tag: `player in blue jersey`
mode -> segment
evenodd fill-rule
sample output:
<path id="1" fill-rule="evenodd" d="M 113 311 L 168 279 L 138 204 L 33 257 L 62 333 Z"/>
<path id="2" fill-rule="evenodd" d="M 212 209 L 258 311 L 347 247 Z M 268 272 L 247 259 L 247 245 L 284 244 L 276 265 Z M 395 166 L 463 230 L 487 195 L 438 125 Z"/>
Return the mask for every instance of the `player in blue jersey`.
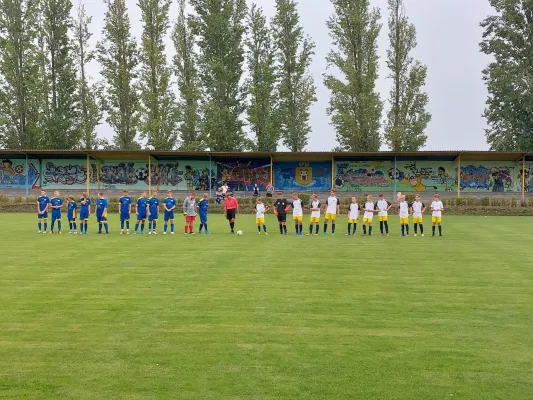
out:
<path id="1" fill-rule="evenodd" d="M 90 215 L 91 201 L 87 192 L 84 192 L 80 200 L 80 214 L 79 212 L 80 220 L 80 234 L 88 234 L 88 220 Z"/>
<path id="2" fill-rule="evenodd" d="M 136 205 L 136 212 L 137 220 L 135 228 L 134 234 L 137 234 L 139 226 L 140 223 L 141 225 L 141 233 L 142 235 L 144 233 L 144 229 L 145 223 L 147 216 L 147 206 L 146 191 L 142 192 L 141 197 L 137 200 Z"/>
<path id="3" fill-rule="evenodd" d="M 58 233 L 58 234 L 62 235 L 61 228 L 61 209 L 63 206 L 63 202 L 59 194 L 59 190 L 54 192 L 54 197 L 52 198 L 50 202 L 52 211 L 52 216 L 51 229 L 50 234 L 54 233 L 55 222 L 57 221 Z"/>
<path id="4" fill-rule="evenodd" d="M 157 221 L 159 213 L 159 207 L 160 205 L 158 197 L 157 199 L 158 193 L 156 190 L 148 201 L 148 211 L 149 231 L 149 235 L 153 234 L 157 234 L 156 229 Z"/>
<path id="5" fill-rule="evenodd" d="M 46 190 L 41 190 L 40 195 L 37 200 L 38 218 L 38 233 L 46 233 L 47 228 L 48 216 L 48 210 L 50 202 L 50 198 L 46 194 Z"/>
<path id="6" fill-rule="evenodd" d="M 71 194 L 68 198 L 67 205 L 67 215 L 69 223 L 69 234 L 77 234 L 76 220 L 77 208 L 77 204 L 72 195 Z"/>
<path id="7" fill-rule="evenodd" d="M 106 234 L 109 234 L 109 231 L 107 217 L 108 201 L 104 197 L 104 193 L 100 192 L 97 199 L 96 204 L 96 208 L 95 215 L 97 219 L 99 226 L 98 234 L 102 234 L 102 224 L 105 228 Z"/>
<path id="8" fill-rule="evenodd" d="M 176 199 L 172 195 L 172 191 L 169 190 L 167 198 L 164 199 L 163 203 L 165 211 L 164 212 L 164 230 L 163 235 L 167 234 L 168 222 L 169 220 L 171 225 L 171 230 L 170 234 L 173 235 L 175 234 L 174 229 L 174 211 L 177 205 Z"/>
<path id="9" fill-rule="evenodd" d="M 124 233 L 124 225 L 126 225 L 126 234 L 129 235 L 130 233 L 130 220 L 132 201 L 131 197 L 129 195 L 128 190 L 123 190 L 123 196 L 119 200 L 120 214 L 121 230 L 120 234 L 123 235 Z"/>
<path id="10" fill-rule="evenodd" d="M 199 233 L 200 235 L 202 232 L 202 228 L 205 227 L 205 234 L 210 234 L 207 223 L 208 221 L 208 216 L 207 218 L 209 203 L 208 196 L 207 194 L 203 194 L 203 198 L 199 201 L 197 206 L 199 211 L 200 220 Z"/>

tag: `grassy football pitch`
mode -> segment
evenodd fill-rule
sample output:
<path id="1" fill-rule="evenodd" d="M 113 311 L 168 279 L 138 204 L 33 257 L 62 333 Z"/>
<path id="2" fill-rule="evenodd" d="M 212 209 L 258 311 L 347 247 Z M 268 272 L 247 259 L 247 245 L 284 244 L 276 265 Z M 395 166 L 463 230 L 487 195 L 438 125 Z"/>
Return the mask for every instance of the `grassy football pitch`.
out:
<path id="1" fill-rule="evenodd" d="M 184 236 L 181 217 L 176 236 L 119 236 L 117 216 L 110 215 L 111 235 L 96 235 L 96 223 L 92 217 L 89 236 L 37 236 L 36 217 L 28 214 L 0 215 L 0 399 L 139 399 L 260 400 L 329 399 L 421 399 L 531 399 L 533 395 L 533 218 L 445 217 L 444 238 L 429 238 L 430 224 L 426 220 L 426 237 L 400 238 L 397 217 L 391 217 L 392 237 L 345 237 L 345 215 L 338 220 L 336 237 L 280 237 L 273 215 L 268 218 L 270 236 L 257 236 L 253 215 L 239 216 L 236 228 L 245 231 L 242 237 L 228 235 L 227 223 L 218 214 L 210 217 L 211 236 Z"/>

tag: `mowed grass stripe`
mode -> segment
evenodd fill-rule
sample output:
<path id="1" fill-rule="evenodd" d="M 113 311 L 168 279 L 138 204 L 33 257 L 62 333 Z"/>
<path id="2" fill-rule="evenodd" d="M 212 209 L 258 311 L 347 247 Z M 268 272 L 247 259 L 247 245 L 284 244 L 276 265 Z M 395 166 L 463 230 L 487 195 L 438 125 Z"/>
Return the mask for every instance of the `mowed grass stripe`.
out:
<path id="1" fill-rule="evenodd" d="M 226 223 L 221 216 L 210 216 L 211 236 L 184 236 L 178 224 L 176 236 L 118 236 L 118 222 L 111 218 L 112 234 L 99 236 L 92 220 L 89 237 L 37 235 L 34 215 L 1 215 L 3 248 L 0 287 L 0 391 L 5 398 L 118 399 L 444 399 L 530 399 L 533 392 L 532 311 L 533 303 L 530 218 L 445 217 L 444 238 L 431 238 L 430 220 L 426 220 L 426 237 L 400 238 L 396 217 L 391 217 L 391 238 L 379 237 L 379 225 L 374 226 L 374 237 L 345 237 L 346 221 L 340 219 L 335 237 L 280 237 L 273 216 L 268 217 L 270 236 L 258 236 L 252 216 L 239 216 L 237 228 L 245 230 L 243 237 L 228 236 Z"/>

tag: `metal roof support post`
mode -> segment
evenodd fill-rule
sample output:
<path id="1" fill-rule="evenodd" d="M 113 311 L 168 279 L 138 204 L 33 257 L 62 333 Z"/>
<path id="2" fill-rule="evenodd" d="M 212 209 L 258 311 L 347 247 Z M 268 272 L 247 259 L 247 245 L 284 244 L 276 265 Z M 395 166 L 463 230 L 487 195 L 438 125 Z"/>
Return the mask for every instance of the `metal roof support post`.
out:
<path id="1" fill-rule="evenodd" d="M 207 153 L 207 154 L 209 158 L 209 195 L 211 198 L 212 194 L 212 158 L 210 153 Z"/>
<path id="2" fill-rule="evenodd" d="M 90 194 L 90 158 L 89 154 L 87 154 L 86 163 L 86 190 L 88 197 Z"/>
<path id="3" fill-rule="evenodd" d="M 393 199 L 396 199 L 397 195 L 397 156 L 395 153 L 394 158 L 394 195 Z"/>
<path id="4" fill-rule="evenodd" d="M 334 153 L 332 153 L 331 161 L 332 165 L 332 169 L 331 174 L 332 174 L 331 181 L 331 190 L 334 190 L 335 172 L 335 160 Z"/>
<path id="5" fill-rule="evenodd" d="M 28 159 L 28 155 L 26 152 L 25 165 L 26 181 L 25 185 L 26 191 L 26 197 L 30 196 L 29 195 L 29 168 Z"/>
<path id="6" fill-rule="evenodd" d="M 522 159 L 522 203 L 526 202 L 525 201 L 525 168 L 526 166 L 525 161 L 526 157 L 524 154 L 524 156 Z"/>
<path id="7" fill-rule="evenodd" d="M 152 194 L 152 181 L 151 162 L 151 157 L 149 153 L 148 156 L 148 178 L 149 196 L 153 195 Z"/>
<path id="8" fill-rule="evenodd" d="M 43 177 L 42 164 L 42 160 L 43 159 L 39 158 L 39 186 L 42 190 L 43 186 Z"/>
<path id="9" fill-rule="evenodd" d="M 458 185 L 457 192 L 457 197 L 460 198 L 461 196 L 461 155 L 460 153 L 457 159 L 458 166 L 457 169 L 457 187 Z"/>
<path id="10" fill-rule="evenodd" d="M 274 188 L 275 187 L 274 182 L 273 165 L 273 157 L 271 152 L 270 155 L 270 186 L 271 184 Z"/>

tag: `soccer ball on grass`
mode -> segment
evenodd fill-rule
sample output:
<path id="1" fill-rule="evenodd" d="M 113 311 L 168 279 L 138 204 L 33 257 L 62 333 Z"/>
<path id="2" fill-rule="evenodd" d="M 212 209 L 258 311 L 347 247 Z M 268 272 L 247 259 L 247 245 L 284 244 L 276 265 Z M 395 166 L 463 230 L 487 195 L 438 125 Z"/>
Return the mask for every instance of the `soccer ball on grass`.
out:
<path id="1" fill-rule="evenodd" d="M 243 231 L 242 230 L 239 230 L 235 233 L 239 236 L 242 236 L 243 235 Z"/>

